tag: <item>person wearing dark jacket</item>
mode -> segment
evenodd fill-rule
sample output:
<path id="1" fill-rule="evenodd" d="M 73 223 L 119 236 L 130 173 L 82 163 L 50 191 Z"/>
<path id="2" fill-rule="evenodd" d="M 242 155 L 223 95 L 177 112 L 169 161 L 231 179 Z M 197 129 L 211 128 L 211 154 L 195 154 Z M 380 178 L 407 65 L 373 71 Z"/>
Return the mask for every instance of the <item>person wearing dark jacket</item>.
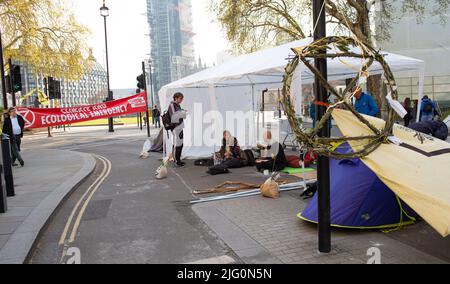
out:
<path id="1" fill-rule="evenodd" d="M 264 140 L 269 146 L 258 146 L 267 152 L 266 154 L 262 154 L 261 159 L 256 160 L 256 166 L 258 171 L 268 170 L 273 171 L 280 171 L 287 167 L 288 163 L 282 145 L 278 142 L 272 142 L 272 132 L 268 131 L 264 133 Z"/>
<path id="2" fill-rule="evenodd" d="M 160 118 L 161 114 L 159 109 L 158 109 L 157 105 L 155 105 L 152 111 L 153 125 L 157 128 L 161 128 Z"/>
<path id="3" fill-rule="evenodd" d="M 222 146 L 220 150 L 220 155 L 222 159 L 222 164 L 226 165 L 229 168 L 239 168 L 243 166 L 241 159 L 241 149 L 239 145 L 238 140 L 234 137 L 233 137 L 229 131 L 224 131 L 223 133 Z"/>
<path id="4" fill-rule="evenodd" d="M 411 100 L 410 98 L 406 98 L 403 105 L 407 113 L 404 118 L 404 126 L 408 127 L 413 119 L 414 119 L 415 115 L 414 114 L 414 110 L 411 104 Z"/>
<path id="5" fill-rule="evenodd" d="M 419 132 L 430 135 L 441 140 L 442 140 L 446 141 L 448 137 L 449 131 L 449 130 L 447 126 L 444 122 L 440 121 L 439 121 L 429 120 L 431 121 L 426 121 L 415 123 L 410 124 L 409 127 L 410 128 Z"/>
<path id="6" fill-rule="evenodd" d="M 23 117 L 17 114 L 16 108 L 12 107 L 8 109 L 8 113 L 4 120 L 3 129 L 3 133 L 8 135 L 10 140 L 11 149 L 12 157 L 12 163 L 14 167 L 18 165 L 14 162 L 18 159 L 20 164 L 23 168 L 24 162 L 20 154 L 21 148 L 21 140 L 23 137 L 23 132 L 25 124 Z"/>
<path id="7" fill-rule="evenodd" d="M 168 111 L 171 118 L 171 123 L 173 124 L 174 128 L 172 132 L 174 138 L 173 145 L 174 143 L 173 152 L 174 161 L 176 167 L 184 167 L 185 163 L 181 161 L 182 152 L 183 146 L 183 138 L 184 120 L 187 116 L 187 111 L 181 108 L 181 104 L 184 99 L 184 95 L 181 93 L 176 93 L 173 97 L 173 101 L 170 103 Z"/>

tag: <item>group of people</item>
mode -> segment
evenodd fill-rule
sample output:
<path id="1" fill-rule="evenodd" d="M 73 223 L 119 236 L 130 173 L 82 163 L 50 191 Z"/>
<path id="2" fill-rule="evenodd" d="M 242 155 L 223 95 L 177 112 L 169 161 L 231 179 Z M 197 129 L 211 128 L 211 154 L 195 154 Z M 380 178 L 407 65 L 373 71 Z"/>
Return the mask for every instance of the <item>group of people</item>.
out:
<path id="1" fill-rule="evenodd" d="M 280 171 L 289 165 L 288 164 L 282 145 L 277 141 L 273 141 L 271 131 L 265 131 L 263 135 L 264 145 L 259 144 L 257 149 L 261 152 L 261 157 L 255 160 L 256 169 L 261 172 L 265 170 L 274 171 Z M 223 133 L 222 145 L 219 153 L 221 160 L 221 164 L 229 168 L 239 168 L 243 166 L 243 162 L 242 152 L 237 138 L 233 137 L 230 132 L 226 130 Z"/>
<path id="2" fill-rule="evenodd" d="M 420 105 L 419 120 L 421 122 L 432 121 L 436 120 L 439 115 L 438 109 L 436 103 L 432 100 L 426 95 L 422 99 L 421 107 Z M 410 98 L 405 98 L 403 105 L 405 109 L 408 113 L 404 118 L 404 123 L 407 128 L 412 121 L 416 120 L 417 108 L 417 101 L 415 101 L 414 106 Z"/>
<path id="3" fill-rule="evenodd" d="M 183 146 L 183 136 L 184 120 L 187 116 L 187 111 L 182 109 L 181 105 L 185 96 L 181 93 L 176 93 L 173 97 L 173 101 L 170 103 L 168 111 L 171 117 L 171 121 L 174 126 L 172 131 L 174 139 L 174 143 L 173 156 L 176 167 L 184 167 L 186 164 L 181 161 L 181 157 Z M 266 146 L 259 145 L 260 149 L 269 154 L 264 155 L 259 159 L 255 161 L 257 169 L 260 171 L 265 169 L 279 171 L 288 165 L 282 145 L 278 142 L 272 141 L 272 132 L 266 131 L 263 138 Z M 224 131 L 222 145 L 221 149 L 219 153 L 222 158 L 222 163 L 229 168 L 241 167 L 241 150 L 237 139 L 231 135 L 230 131 Z M 359 113 L 376 117 L 380 111 L 373 97 L 362 91 L 361 87 L 354 87 L 353 92 L 355 99 L 355 108 Z M 436 104 L 426 96 L 422 100 L 420 112 L 420 122 L 432 123 L 437 112 Z M 404 105 L 408 113 L 405 117 L 405 126 L 414 127 L 419 131 L 424 131 L 422 125 L 412 124 L 410 122 L 414 117 L 414 108 L 411 107 L 411 99 L 406 99 Z M 431 133 L 426 134 L 432 134 L 437 131 L 443 133 L 443 126 L 430 125 L 428 128 L 437 130 Z M 310 107 L 310 114 L 315 123 L 315 105 L 313 101 Z M 445 134 L 445 140 L 448 134 L 448 128 Z"/>
<path id="4" fill-rule="evenodd" d="M 173 128 L 172 132 L 173 136 L 173 155 L 175 167 L 184 167 L 185 163 L 181 159 L 183 144 L 183 138 L 184 120 L 187 116 L 187 110 L 182 109 L 181 105 L 184 99 L 184 95 L 181 93 L 177 93 L 173 95 L 173 100 L 170 104 L 168 110 Z M 278 171 L 287 166 L 287 161 L 284 152 L 284 150 L 280 143 L 272 140 L 272 134 L 270 131 L 266 131 L 263 136 L 264 141 L 266 145 L 258 145 L 259 150 L 265 150 L 265 154 L 255 161 L 256 166 L 259 171 L 265 170 L 265 169 Z M 227 167 L 232 168 L 237 168 L 242 167 L 242 159 L 241 154 L 242 152 L 237 139 L 228 131 L 223 132 L 222 146 L 219 152 L 221 159 L 221 163 Z"/>

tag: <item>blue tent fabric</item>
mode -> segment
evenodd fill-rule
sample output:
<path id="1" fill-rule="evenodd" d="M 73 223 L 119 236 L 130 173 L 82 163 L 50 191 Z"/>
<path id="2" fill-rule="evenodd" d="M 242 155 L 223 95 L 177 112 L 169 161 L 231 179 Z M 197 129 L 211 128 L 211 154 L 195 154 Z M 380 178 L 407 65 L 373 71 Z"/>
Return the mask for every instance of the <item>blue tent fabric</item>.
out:
<path id="1" fill-rule="evenodd" d="M 392 191 L 359 159 L 349 159 L 341 161 L 330 159 L 330 180 L 331 202 L 331 222 L 333 226 L 352 228 L 383 228 L 394 227 L 414 221 L 418 215 L 410 209 L 407 205 L 400 201 Z M 317 192 L 299 217 L 304 220 L 317 223 L 318 219 Z M 349 148 L 348 144 L 340 147 L 337 151 L 342 152 Z"/>

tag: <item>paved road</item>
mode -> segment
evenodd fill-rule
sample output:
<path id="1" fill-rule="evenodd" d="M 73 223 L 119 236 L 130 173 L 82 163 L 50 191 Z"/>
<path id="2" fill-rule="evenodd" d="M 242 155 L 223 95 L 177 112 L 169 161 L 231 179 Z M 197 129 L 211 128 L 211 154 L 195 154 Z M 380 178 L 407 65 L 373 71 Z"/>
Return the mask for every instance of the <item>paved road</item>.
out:
<path id="1" fill-rule="evenodd" d="M 97 166 L 94 173 L 67 200 L 60 209 L 42 236 L 30 261 L 32 263 L 57 263 L 78 262 L 79 255 L 81 263 L 187 263 L 199 261 L 206 262 L 240 262 L 231 251 L 196 215 L 185 202 L 193 198 L 178 176 L 174 176 L 163 183 L 157 181 L 152 177 L 159 163 L 157 154 L 146 160 L 139 160 L 138 155 L 146 138 L 144 133 L 134 129 L 121 128 L 112 135 L 100 128 L 93 131 L 74 130 L 70 133 L 55 134 L 55 138 L 47 139 L 44 134 L 29 137 L 24 140 L 24 147 L 30 150 L 38 150 L 44 148 L 68 149 L 95 154 L 97 159 Z"/>

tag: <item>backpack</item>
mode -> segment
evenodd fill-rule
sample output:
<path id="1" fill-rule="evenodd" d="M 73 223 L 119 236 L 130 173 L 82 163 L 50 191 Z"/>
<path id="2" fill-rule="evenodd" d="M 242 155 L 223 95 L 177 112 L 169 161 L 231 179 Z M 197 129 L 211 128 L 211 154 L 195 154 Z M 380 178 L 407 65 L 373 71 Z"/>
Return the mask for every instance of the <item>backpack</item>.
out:
<path id="1" fill-rule="evenodd" d="M 199 166 L 207 166 L 209 167 L 214 165 L 214 160 L 211 158 L 207 158 L 209 159 L 199 159 L 194 161 L 194 165 Z"/>
<path id="2" fill-rule="evenodd" d="M 220 164 L 218 165 L 214 165 L 216 166 L 209 167 L 208 171 L 205 173 L 211 174 L 209 175 L 213 175 L 224 174 L 229 173 L 229 171 L 226 165 Z"/>
<path id="3" fill-rule="evenodd" d="M 175 123 L 174 125 L 171 121 L 171 117 L 169 112 L 167 111 L 166 110 L 162 116 L 161 115 L 163 127 L 168 131 L 170 131 L 174 129 Z"/>
<path id="4" fill-rule="evenodd" d="M 289 167 L 294 168 L 301 168 L 302 166 L 302 160 L 297 156 L 286 156 L 287 164 L 288 162 Z"/>
<path id="5" fill-rule="evenodd" d="M 304 200 L 311 198 L 315 195 L 318 189 L 318 184 L 316 181 L 315 183 L 308 185 L 307 184 L 307 188 L 300 196 L 301 198 L 302 196 Z"/>
<path id="6" fill-rule="evenodd" d="M 246 150 L 241 151 L 241 158 L 243 166 L 254 166 L 255 164 L 255 160 L 254 155 L 252 150 L 248 149 Z"/>
<path id="7" fill-rule="evenodd" d="M 432 101 L 427 100 L 425 103 L 423 110 L 423 112 L 427 114 L 431 114 L 432 113 L 434 108 L 432 103 L 430 102 Z"/>

